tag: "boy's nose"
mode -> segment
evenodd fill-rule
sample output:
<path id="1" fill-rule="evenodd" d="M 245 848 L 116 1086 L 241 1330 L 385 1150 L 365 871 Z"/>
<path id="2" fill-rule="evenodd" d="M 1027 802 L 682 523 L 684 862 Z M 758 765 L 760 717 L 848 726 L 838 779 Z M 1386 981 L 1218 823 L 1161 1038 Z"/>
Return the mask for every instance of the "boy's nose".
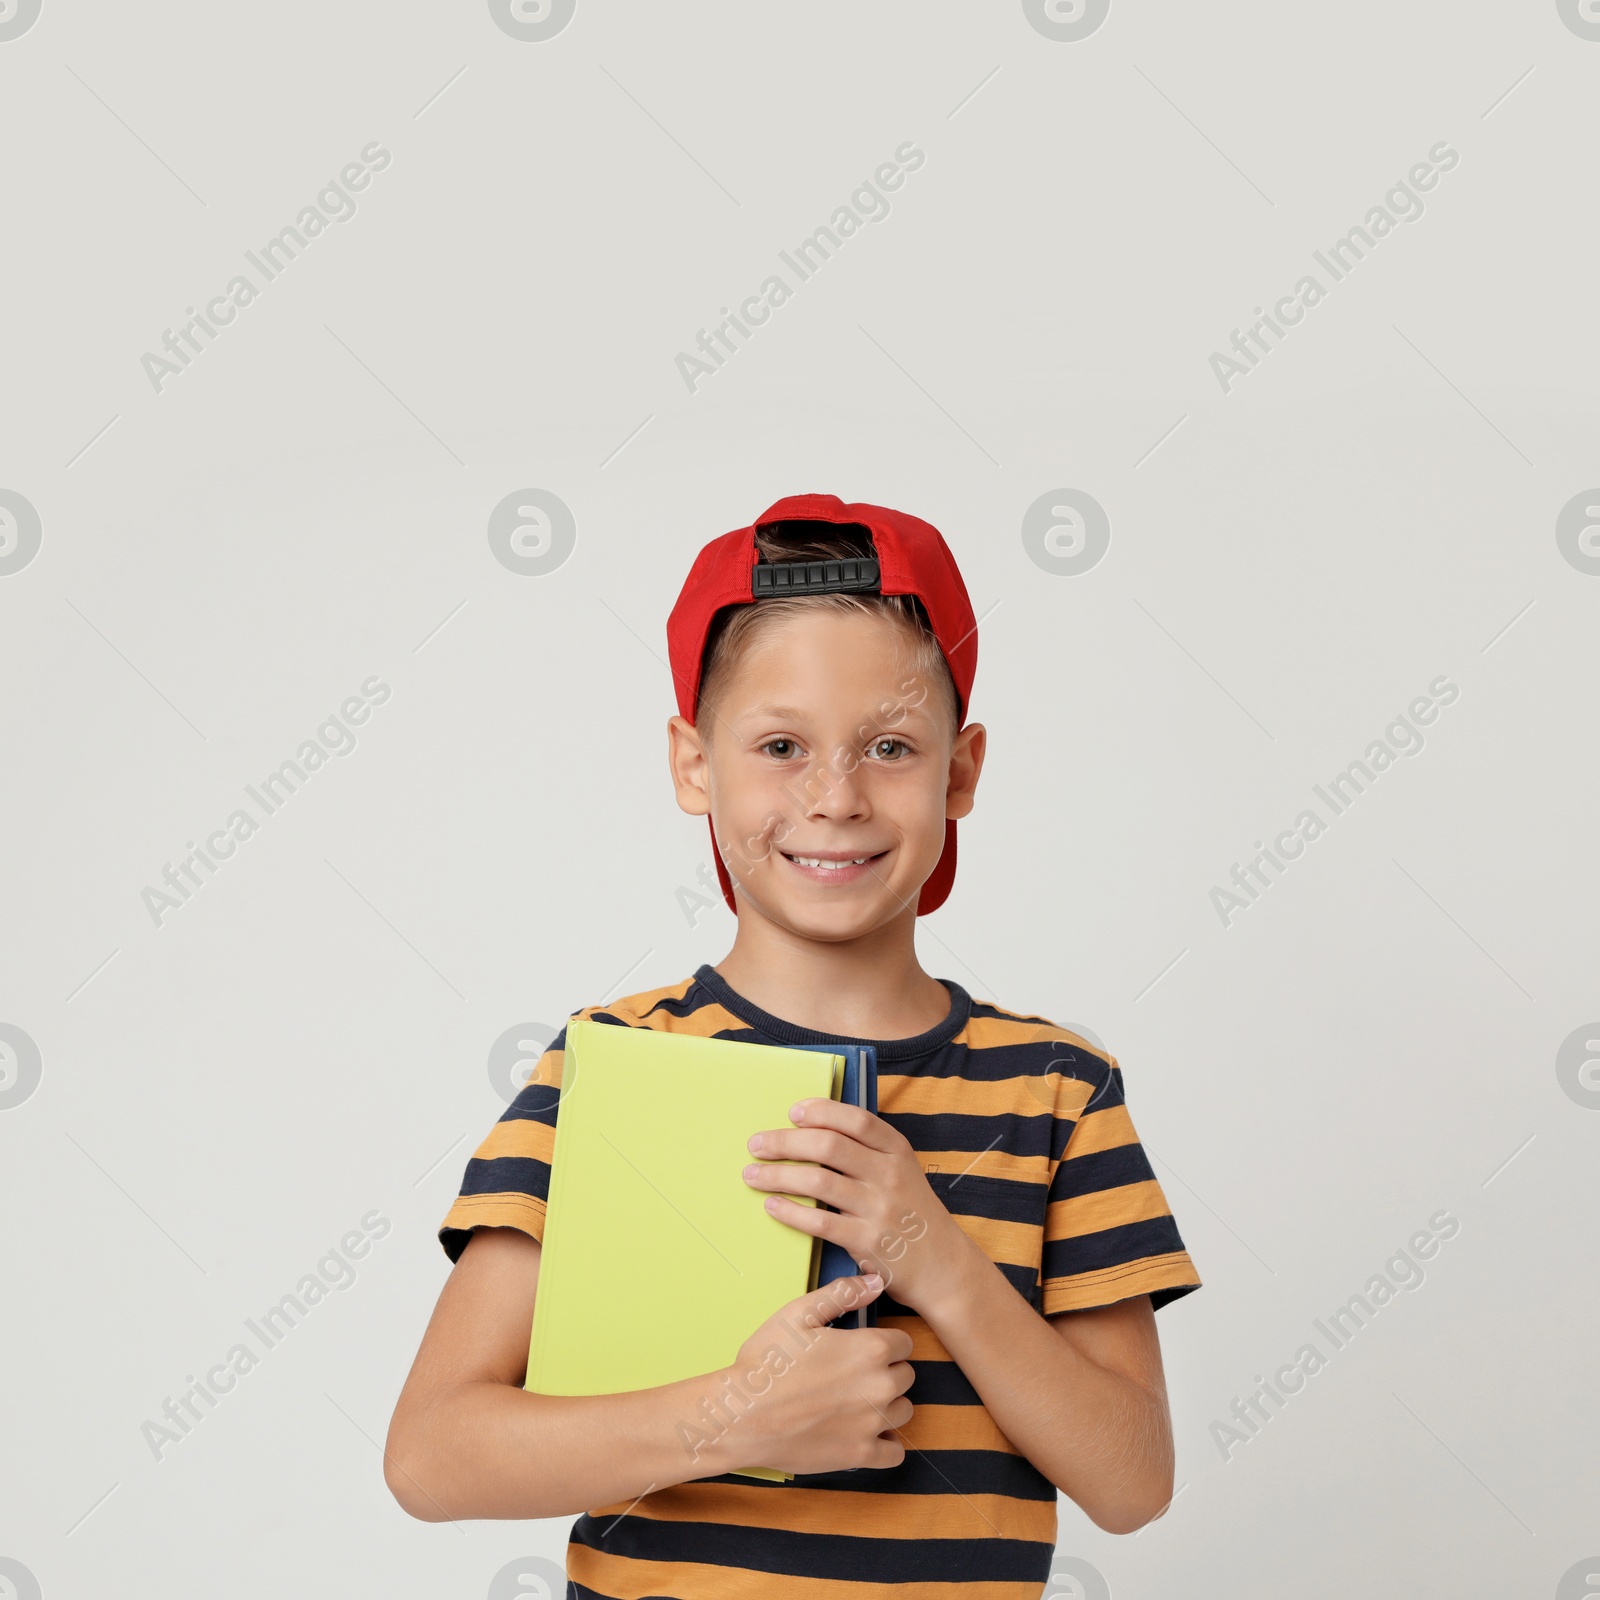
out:
<path id="1" fill-rule="evenodd" d="M 818 762 L 808 777 L 809 814 L 837 820 L 858 820 L 871 814 L 865 785 L 858 770 L 851 770 L 851 764 L 833 756 Z"/>

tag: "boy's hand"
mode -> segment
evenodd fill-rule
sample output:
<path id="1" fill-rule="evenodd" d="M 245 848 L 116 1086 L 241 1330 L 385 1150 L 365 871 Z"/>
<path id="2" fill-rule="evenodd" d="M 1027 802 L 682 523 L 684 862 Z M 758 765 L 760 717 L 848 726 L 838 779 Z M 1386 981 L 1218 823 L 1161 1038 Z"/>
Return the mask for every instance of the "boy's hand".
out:
<path id="1" fill-rule="evenodd" d="M 808 1195 L 836 1209 L 832 1212 L 803 1205 L 776 1191 L 765 1204 L 775 1217 L 794 1228 L 841 1245 L 865 1273 L 878 1272 L 899 1302 L 921 1312 L 927 1303 L 942 1298 L 962 1253 L 972 1245 L 931 1189 L 913 1147 L 903 1135 L 871 1112 L 824 1097 L 809 1097 L 790 1108 L 794 1128 L 759 1132 L 750 1138 L 750 1149 L 764 1161 L 745 1168 L 745 1180 L 753 1188 Z M 780 1165 L 784 1161 L 819 1163 L 814 1167 Z"/>
<path id="2" fill-rule="evenodd" d="M 883 1287 L 877 1280 L 847 1276 L 787 1303 L 752 1333 L 725 1374 L 750 1401 L 736 1409 L 731 1398 L 723 1403 L 737 1418 L 735 1447 L 738 1463 L 798 1474 L 899 1466 L 906 1448 L 894 1432 L 910 1420 L 914 1407 L 904 1395 L 914 1382 L 910 1336 L 899 1329 L 838 1330 L 824 1325 L 836 1316 L 870 1301 Z"/>

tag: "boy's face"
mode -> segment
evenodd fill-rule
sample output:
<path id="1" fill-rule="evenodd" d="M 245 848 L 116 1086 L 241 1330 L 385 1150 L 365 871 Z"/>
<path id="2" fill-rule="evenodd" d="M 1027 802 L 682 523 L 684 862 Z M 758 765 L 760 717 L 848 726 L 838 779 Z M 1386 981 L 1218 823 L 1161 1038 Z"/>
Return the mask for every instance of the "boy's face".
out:
<path id="1" fill-rule="evenodd" d="M 734 664 L 703 731 L 676 716 L 669 723 L 670 758 L 679 805 L 692 815 L 710 814 L 743 915 L 748 909 L 805 937 L 834 941 L 855 938 L 900 917 L 914 920 L 917 895 L 942 854 L 946 819 L 967 815 L 983 758 L 984 729 L 972 723 L 953 738 L 941 686 L 912 670 L 910 640 L 889 619 L 817 609 L 788 618 L 758 635 Z M 845 865 L 807 865 L 821 857 Z"/>

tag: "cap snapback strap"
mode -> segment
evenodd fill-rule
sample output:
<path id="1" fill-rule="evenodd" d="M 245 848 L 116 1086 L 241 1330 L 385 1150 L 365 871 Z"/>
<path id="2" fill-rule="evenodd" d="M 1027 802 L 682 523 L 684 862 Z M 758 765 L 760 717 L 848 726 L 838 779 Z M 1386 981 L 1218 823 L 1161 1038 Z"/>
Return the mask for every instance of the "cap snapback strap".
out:
<path id="1" fill-rule="evenodd" d="M 811 595 L 831 593 L 880 593 L 880 567 L 877 557 L 855 557 L 835 560 L 759 563 L 753 567 L 752 599 L 789 595 Z"/>

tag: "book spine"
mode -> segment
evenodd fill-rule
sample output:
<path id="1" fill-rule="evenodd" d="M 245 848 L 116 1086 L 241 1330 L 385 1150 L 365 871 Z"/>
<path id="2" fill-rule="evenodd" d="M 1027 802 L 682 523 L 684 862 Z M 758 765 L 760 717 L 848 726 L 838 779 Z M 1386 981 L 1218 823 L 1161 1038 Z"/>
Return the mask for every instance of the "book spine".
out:
<path id="1" fill-rule="evenodd" d="M 872 1046 L 863 1046 L 860 1051 L 858 1062 L 858 1096 L 861 1106 L 876 1115 L 878 1104 L 876 1052 Z M 876 1299 L 858 1310 L 856 1324 L 858 1328 L 874 1327 L 878 1325 Z"/>

